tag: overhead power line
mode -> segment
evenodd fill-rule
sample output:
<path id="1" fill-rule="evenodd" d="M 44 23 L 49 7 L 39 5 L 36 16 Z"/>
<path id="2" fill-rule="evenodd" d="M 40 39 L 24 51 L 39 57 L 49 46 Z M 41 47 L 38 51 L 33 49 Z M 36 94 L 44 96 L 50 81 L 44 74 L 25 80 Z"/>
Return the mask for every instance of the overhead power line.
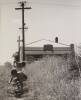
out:
<path id="1" fill-rule="evenodd" d="M 0 2 L 0 5 L 12 5 L 16 4 L 16 2 Z"/>
<path id="2" fill-rule="evenodd" d="M 44 40 L 47 41 L 54 43 L 56 42 L 51 40 L 45 39 L 39 39 L 41 40 L 37 40 L 27 44 L 25 45 L 30 45 L 36 43 Z M 58 44 L 65 45 L 66 46 L 70 46 L 70 45 L 58 42 Z"/>
<path id="3" fill-rule="evenodd" d="M 32 1 L 29 2 L 27 1 L 28 4 L 31 4 L 43 6 L 43 5 L 46 6 L 50 6 L 48 7 L 53 6 L 58 6 L 71 7 L 81 7 L 81 5 L 75 4 L 68 4 L 56 2 L 30 2 Z M 0 2 L 0 5 L 14 5 L 15 4 L 16 6 L 16 2 Z"/>
<path id="4" fill-rule="evenodd" d="M 38 42 L 43 40 L 45 39 L 39 39 L 41 40 L 37 40 L 27 44 L 25 45 L 30 45 Z"/>
<path id="5" fill-rule="evenodd" d="M 28 2 L 31 4 L 40 5 L 42 5 L 46 6 L 44 5 L 52 6 L 53 5 L 57 6 L 61 6 L 74 7 L 81 7 L 81 5 L 71 4 L 62 3 L 56 2 Z"/>

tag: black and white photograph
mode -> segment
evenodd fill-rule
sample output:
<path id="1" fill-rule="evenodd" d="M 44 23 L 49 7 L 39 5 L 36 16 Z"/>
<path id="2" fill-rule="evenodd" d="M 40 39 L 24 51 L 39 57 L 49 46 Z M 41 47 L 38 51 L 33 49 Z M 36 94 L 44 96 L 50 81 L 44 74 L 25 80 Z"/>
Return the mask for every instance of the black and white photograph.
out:
<path id="1" fill-rule="evenodd" d="M 0 0 L 0 100 L 81 100 L 81 0 Z"/>

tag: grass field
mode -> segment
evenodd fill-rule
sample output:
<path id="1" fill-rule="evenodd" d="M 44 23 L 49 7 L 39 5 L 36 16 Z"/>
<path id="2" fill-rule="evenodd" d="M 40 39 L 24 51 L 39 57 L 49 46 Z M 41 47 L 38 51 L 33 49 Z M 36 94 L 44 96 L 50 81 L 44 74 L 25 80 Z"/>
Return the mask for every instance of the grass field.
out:
<path id="1" fill-rule="evenodd" d="M 75 81 L 74 77 L 74 73 L 72 70 L 71 72 L 69 71 L 70 65 L 70 59 L 66 59 L 63 57 L 57 56 L 59 57 L 46 57 L 38 61 L 36 61 L 30 64 L 27 64 L 25 68 L 25 71 L 28 76 L 28 79 L 26 83 L 29 90 L 29 92 L 28 92 L 26 97 L 23 99 L 20 100 L 81 100 L 81 96 L 80 98 L 81 92 L 80 93 L 81 89 L 80 85 L 81 83 L 79 76 Z M 8 81 L 10 77 L 10 68 L 5 66 L 1 66 L 0 69 L 0 100 L 16 100 L 15 98 L 11 97 L 9 97 L 7 92 L 8 86 Z"/>

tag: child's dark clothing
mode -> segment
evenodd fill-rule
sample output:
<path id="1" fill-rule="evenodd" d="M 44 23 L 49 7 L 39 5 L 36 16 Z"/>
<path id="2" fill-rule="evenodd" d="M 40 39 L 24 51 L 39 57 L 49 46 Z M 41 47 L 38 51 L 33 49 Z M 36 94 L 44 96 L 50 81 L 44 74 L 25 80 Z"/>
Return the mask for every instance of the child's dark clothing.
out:
<path id="1" fill-rule="evenodd" d="M 22 82 L 27 80 L 27 76 L 22 72 L 18 72 L 17 74 L 18 80 Z"/>
<path id="2" fill-rule="evenodd" d="M 18 81 L 22 83 L 22 82 L 27 80 L 27 76 L 22 72 L 20 72 L 22 71 L 18 72 L 15 70 L 17 69 L 13 70 L 12 69 L 11 74 L 12 76 L 10 82 L 8 83 L 11 83 L 13 81 L 15 83 Z"/>

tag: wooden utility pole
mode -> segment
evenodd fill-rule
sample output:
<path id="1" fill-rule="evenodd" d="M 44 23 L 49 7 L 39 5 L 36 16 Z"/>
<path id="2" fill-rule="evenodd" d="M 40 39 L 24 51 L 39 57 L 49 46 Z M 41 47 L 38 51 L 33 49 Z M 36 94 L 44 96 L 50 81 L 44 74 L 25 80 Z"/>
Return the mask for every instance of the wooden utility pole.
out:
<path id="1" fill-rule="evenodd" d="M 25 7 L 26 2 L 24 1 L 20 2 L 19 1 L 21 8 L 14 8 L 17 10 L 22 10 L 22 29 L 21 27 L 22 31 L 22 37 L 23 49 L 23 61 L 25 61 L 25 37 L 24 32 L 25 34 L 24 30 L 25 28 L 24 15 L 24 10 L 27 9 L 31 9 L 31 7 Z"/>
<path id="2" fill-rule="evenodd" d="M 18 50 L 19 60 L 20 62 L 20 42 L 23 40 L 20 40 L 20 36 L 19 36 L 17 41 L 18 43 Z"/>

